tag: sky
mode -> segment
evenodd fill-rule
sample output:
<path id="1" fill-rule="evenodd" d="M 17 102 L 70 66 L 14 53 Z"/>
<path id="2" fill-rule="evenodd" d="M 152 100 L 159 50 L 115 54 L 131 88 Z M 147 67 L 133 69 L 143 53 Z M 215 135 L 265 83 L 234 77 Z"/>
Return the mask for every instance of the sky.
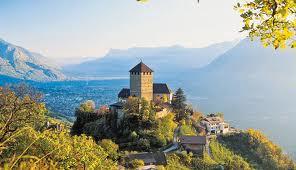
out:
<path id="1" fill-rule="evenodd" d="M 100 57 L 107 53 L 109 49 L 124 49 L 134 47 L 153 47 L 179 45 L 186 47 L 203 47 L 212 44 L 225 41 L 231 41 L 243 37 L 242 33 L 239 33 L 242 25 L 242 21 L 237 12 L 232 9 L 236 0 L 202 0 L 198 5 L 196 0 L 151 0 L 147 3 L 139 3 L 135 0 L 25 0 L 0 0 L 0 38 L 17 45 L 21 46 L 30 50 L 55 59 L 73 59 L 79 57 Z"/>

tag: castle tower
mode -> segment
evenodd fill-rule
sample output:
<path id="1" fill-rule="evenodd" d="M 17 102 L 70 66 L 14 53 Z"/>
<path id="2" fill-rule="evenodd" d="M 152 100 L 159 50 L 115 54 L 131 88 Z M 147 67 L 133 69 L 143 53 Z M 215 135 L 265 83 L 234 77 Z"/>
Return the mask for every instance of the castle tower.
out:
<path id="1" fill-rule="evenodd" d="M 152 101 L 153 99 L 153 70 L 151 69 L 146 65 L 142 62 L 140 62 L 140 63 L 130 70 L 130 94 L 131 96 L 135 96 L 140 98 L 144 98 L 148 101 Z"/>

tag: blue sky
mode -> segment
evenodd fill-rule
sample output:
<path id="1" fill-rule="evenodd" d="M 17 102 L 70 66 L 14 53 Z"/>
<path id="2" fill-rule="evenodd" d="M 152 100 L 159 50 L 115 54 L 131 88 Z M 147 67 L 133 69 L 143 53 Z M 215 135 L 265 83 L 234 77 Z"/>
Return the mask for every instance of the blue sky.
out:
<path id="1" fill-rule="evenodd" d="M 243 36 L 239 31 L 241 27 L 241 20 L 237 12 L 233 10 L 234 0 L 201 0 L 201 4 L 197 4 L 195 0 L 150 0 L 150 2 L 145 4 L 137 3 L 136 0 L 26 0 L 0 0 L 0 38 L 52 58 L 65 58 L 91 56 L 103 56 L 110 48 L 121 49 L 133 47 L 141 47 L 181 45 L 187 47 L 200 47 L 219 42 L 233 40 Z"/>

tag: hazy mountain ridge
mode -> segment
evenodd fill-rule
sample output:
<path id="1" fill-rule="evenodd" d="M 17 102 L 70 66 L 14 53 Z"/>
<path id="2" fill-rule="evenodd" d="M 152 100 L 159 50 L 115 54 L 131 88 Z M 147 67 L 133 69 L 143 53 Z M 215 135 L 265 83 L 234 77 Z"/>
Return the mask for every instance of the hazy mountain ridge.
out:
<path id="1" fill-rule="evenodd" d="M 0 75 L 3 75 L 25 80 L 44 81 L 54 81 L 63 80 L 66 78 L 64 74 L 60 72 L 58 67 L 53 64 L 50 60 L 39 54 L 31 52 L 23 48 L 9 43 L 1 39 L 0 40 Z"/>
<path id="2" fill-rule="evenodd" d="M 122 50 L 112 49 L 102 58 L 90 61 L 85 62 L 80 64 L 67 66 L 63 68 L 64 72 L 70 75 L 107 76 L 128 76 L 127 72 L 132 66 L 136 64 L 141 60 L 148 65 L 157 72 L 157 76 L 164 75 L 170 75 L 167 73 L 173 73 L 176 69 L 180 72 L 190 69 L 194 68 L 198 68 L 206 65 L 214 59 L 221 54 L 225 52 L 234 46 L 235 42 L 223 42 L 206 47 L 202 48 L 185 48 L 181 46 L 162 47 L 152 48 L 154 47 L 147 48 L 141 47 L 131 48 L 126 50 Z"/>
<path id="3" fill-rule="evenodd" d="M 245 39 L 233 48 L 217 58 L 204 68 L 192 70 L 192 71 L 196 78 L 193 84 L 200 88 L 215 90 L 215 89 L 228 88 L 237 89 L 240 82 L 240 87 L 247 86 L 258 87 L 260 90 L 264 85 L 265 91 L 267 87 L 271 89 L 280 85 L 285 86 L 286 91 L 287 89 L 293 90 L 293 85 L 296 85 L 296 76 L 292 76 L 296 74 L 296 49 L 281 49 L 277 50 L 262 47 L 261 43 L 257 41 L 250 41 L 249 39 Z M 232 83 L 236 83 L 237 87 L 230 86 Z M 215 88 L 211 86 L 216 86 Z"/>

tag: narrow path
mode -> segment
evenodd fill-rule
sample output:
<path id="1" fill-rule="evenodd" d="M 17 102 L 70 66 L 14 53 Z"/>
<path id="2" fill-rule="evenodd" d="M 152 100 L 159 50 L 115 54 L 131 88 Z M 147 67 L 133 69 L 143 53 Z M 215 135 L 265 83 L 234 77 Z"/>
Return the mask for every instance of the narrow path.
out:
<path id="1" fill-rule="evenodd" d="M 208 136 L 205 138 L 207 138 L 206 142 L 207 140 L 206 145 L 206 150 L 211 159 L 213 159 L 213 157 L 211 153 L 209 145 L 210 145 L 210 137 Z"/>

